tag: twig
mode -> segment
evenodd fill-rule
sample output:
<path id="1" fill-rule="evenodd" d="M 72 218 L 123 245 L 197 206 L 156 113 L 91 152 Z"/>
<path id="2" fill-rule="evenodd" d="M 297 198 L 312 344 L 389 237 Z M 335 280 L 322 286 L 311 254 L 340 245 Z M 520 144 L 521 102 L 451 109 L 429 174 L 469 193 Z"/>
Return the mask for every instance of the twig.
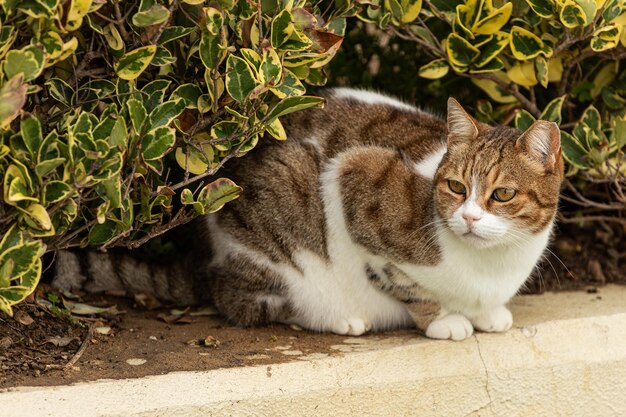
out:
<path id="1" fill-rule="evenodd" d="M 93 333 L 93 329 L 94 325 L 91 324 L 87 335 L 79 349 L 63 368 L 64 369 L 68 369 L 72 367 L 80 358 L 83 354 L 88 346 L 91 340 Z"/>
<path id="2" fill-rule="evenodd" d="M 487 73 L 483 74 L 475 74 L 474 78 L 485 79 L 492 81 L 519 100 L 524 108 L 537 118 L 539 118 L 541 112 L 538 108 L 532 101 L 527 98 L 516 88 L 514 84 L 508 83 L 502 80 L 491 73 Z M 458 74 L 467 77 L 471 76 L 468 74 L 462 73 L 458 73 Z"/>
<path id="3" fill-rule="evenodd" d="M 626 219 L 617 217 L 605 216 L 600 215 L 594 216 L 585 216 L 569 218 L 561 214 L 559 221 L 562 223 L 577 223 L 599 221 L 614 222 L 622 224 L 626 227 Z"/>

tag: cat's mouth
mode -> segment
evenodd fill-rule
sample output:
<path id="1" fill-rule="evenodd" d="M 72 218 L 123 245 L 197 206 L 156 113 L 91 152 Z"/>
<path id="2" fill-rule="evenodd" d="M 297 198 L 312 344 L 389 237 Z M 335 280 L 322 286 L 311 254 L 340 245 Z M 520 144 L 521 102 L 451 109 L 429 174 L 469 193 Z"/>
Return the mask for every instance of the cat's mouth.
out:
<path id="1" fill-rule="evenodd" d="M 468 231 L 462 235 L 464 237 L 470 239 L 476 239 L 481 241 L 485 241 L 488 240 L 472 231 Z"/>

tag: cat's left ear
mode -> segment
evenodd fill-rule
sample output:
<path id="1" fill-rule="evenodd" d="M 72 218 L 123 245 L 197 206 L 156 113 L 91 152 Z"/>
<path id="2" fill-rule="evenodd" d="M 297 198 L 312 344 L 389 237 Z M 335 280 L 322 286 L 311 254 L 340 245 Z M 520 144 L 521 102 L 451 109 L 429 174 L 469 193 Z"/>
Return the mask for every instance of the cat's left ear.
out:
<path id="1" fill-rule="evenodd" d="M 557 167 L 561 158 L 560 131 L 556 123 L 542 120 L 534 121 L 532 126 L 517 140 L 516 147 L 525 150 L 535 161 L 542 163 L 547 172 L 553 172 Z"/>

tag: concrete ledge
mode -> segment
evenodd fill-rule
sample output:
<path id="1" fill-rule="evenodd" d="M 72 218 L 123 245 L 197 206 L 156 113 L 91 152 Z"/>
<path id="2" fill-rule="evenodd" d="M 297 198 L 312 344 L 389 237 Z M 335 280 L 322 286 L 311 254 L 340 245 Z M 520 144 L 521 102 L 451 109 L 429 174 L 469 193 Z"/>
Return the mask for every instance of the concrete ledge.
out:
<path id="1" fill-rule="evenodd" d="M 512 305 L 519 325 L 504 335 L 479 334 L 463 342 L 430 341 L 420 337 L 410 338 L 347 339 L 337 350 L 344 353 L 337 356 L 319 359 L 311 357 L 289 363 L 201 372 L 183 372 L 131 380 L 110 380 L 56 387 L 38 388 L 21 387 L 0 394 L 0 416 L 208 416 L 212 415 L 275 416 L 309 415 L 313 416 L 365 415 L 398 416 L 402 415 L 481 416 L 626 416 L 626 287 L 607 287 L 600 290 L 601 300 L 596 294 L 566 293 L 517 298 Z"/>

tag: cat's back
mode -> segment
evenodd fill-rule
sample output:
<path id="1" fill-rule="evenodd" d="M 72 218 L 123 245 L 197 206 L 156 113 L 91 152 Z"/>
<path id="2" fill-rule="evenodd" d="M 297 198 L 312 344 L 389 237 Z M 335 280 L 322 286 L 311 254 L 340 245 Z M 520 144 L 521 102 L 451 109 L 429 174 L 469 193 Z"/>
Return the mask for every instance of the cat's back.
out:
<path id="1" fill-rule="evenodd" d="M 323 91 L 320 95 L 326 99 L 324 107 L 293 113 L 285 117 L 283 122 L 289 138 L 296 145 L 313 146 L 319 154 L 328 159 L 351 148 L 361 146 L 379 146 L 403 151 L 413 160 L 419 160 L 440 147 L 445 136 L 445 125 L 444 120 L 397 99 L 370 91 L 345 88 L 336 88 Z"/>

